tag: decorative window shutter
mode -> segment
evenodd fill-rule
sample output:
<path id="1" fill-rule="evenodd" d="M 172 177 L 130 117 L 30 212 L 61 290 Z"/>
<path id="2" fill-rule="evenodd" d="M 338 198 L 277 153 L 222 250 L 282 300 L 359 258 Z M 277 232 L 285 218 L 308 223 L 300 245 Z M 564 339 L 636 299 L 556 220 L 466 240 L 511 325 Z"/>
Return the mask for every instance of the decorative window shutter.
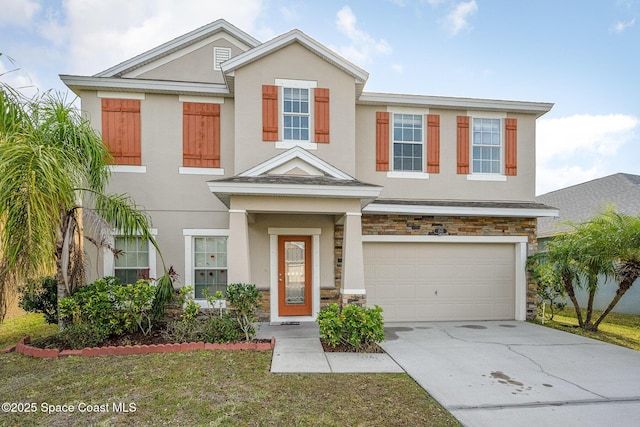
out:
<path id="1" fill-rule="evenodd" d="M 467 116 L 457 116 L 457 174 L 469 174 L 469 152 L 470 148 L 469 146 L 470 142 L 469 125 L 470 118 Z"/>
<path id="2" fill-rule="evenodd" d="M 517 176 L 517 119 L 513 118 L 505 118 L 505 175 L 512 176 Z"/>
<path id="3" fill-rule="evenodd" d="M 199 103 L 185 102 L 183 105 L 183 166 L 188 167 L 197 167 L 220 168 L 220 104 Z"/>
<path id="4" fill-rule="evenodd" d="M 389 112 L 376 112 L 376 171 L 389 171 Z"/>
<path id="5" fill-rule="evenodd" d="M 102 133 L 103 139 L 109 150 L 113 158 L 114 164 L 121 165 L 141 165 L 140 100 L 102 98 Z"/>
<path id="6" fill-rule="evenodd" d="M 315 119 L 314 124 L 315 142 L 320 143 L 329 143 L 330 131 L 329 88 L 314 88 L 314 111 Z"/>
<path id="7" fill-rule="evenodd" d="M 262 109 L 263 131 L 263 141 L 278 141 L 278 86 L 272 85 L 262 85 Z"/>
<path id="8" fill-rule="evenodd" d="M 439 173 L 440 171 L 439 167 L 440 153 L 440 116 L 435 114 L 429 114 L 426 116 L 427 128 L 427 173 Z"/>

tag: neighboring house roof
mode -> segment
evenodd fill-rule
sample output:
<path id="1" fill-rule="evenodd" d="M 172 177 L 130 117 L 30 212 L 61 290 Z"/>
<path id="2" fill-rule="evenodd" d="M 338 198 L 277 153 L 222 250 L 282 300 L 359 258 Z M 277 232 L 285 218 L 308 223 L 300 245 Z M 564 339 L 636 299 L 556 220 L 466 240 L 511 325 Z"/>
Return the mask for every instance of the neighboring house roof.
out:
<path id="1" fill-rule="evenodd" d="M 259 41 L 221 18 L 213 22 L 174 39 L 159 46 L 134 57 L 115 66 L 94 75 L 94 77 L 119 77 L 147 64 L 162 58 L 207 38 L 219 32 L 224 31 L 245 44 L 249 48 L 253 48 L 261 44 Z"/>
<path id="2" fill-rule="evenodd" d="M 569 221 L 576 223 L 587 221 L 609 205 L 614 204 L 618 212 L 631 215 L 640 215 L 640 176 L 622 173 L 618 173 L 548 193 L 536 197 L 537 202 L 556 206 L 560 211 L 560 215 L 556 218 L 538 218 L 538 237 L 549 237 L 570 230 L 570 226 L 565 223 Z"/>
<path id="3" fill-rule="evenodd" d="M 393 213 L 423 215 L 449 215 L 482 216 L 521 217 L 528 217 L 533 218 L 537 217 L 558 216 L 558 209 L 541 203 L 521 202 L 503 202 L 469 201 L 429 200 L 411 200 L 377 199 L 364 209 L 363 212 L 386 214 Z"/>
<path id="4" fill-rule="evenodd" d="M 367 80 L 369 75 L 366 71 L 352 63 L 318 42 L 298 29 L 294 29 L 277 37 L 235 57 L 221 64 L 221 67 L 231 91 L 233 91 L 233 79 L 235 70 L 287 46 L 297 42 L 315 54 L 347 73 L 354 77 L 356 83 L 357 91 L 356 95 L 360 94 Z"/>

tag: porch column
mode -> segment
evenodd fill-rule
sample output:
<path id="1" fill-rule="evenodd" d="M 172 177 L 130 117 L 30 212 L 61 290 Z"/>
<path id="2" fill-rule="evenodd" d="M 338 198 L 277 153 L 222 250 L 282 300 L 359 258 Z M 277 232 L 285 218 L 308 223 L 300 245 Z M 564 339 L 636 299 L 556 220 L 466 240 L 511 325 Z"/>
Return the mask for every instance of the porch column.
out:
<path id="1" fill-rule="evenodd" d="M 364 269 L 362 239 L 361 216 L 361 212 L 347 212 L 345 215 L 343 241 L 342 283 L 341 292 L 344 295 L 366 295 L 364 277 Z"/>
<path id="2" fill-rule="evenodd" d="M 240 210 L 230 209 L 228 249 L 228 254 L 227 258 L 228 266 L 228 283 L 251 283 L 250 274 L 249 249 L 248 224 L 246 210 Z"/>

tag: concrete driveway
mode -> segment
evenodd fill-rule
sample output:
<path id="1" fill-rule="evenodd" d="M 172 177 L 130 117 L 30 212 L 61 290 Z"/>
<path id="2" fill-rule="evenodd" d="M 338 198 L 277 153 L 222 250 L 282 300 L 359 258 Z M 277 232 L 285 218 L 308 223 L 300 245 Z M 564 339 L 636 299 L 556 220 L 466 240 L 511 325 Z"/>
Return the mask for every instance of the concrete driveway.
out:
<path id="1" fill-rule="evenodd" d="M 640 426 L 640 352 L 523 322 L 513 321 L 496 321 L 470 322 L 434 322 L 386 323 L 387 341 L 381 346 L 409 375 L 466 426 L 546 426 L 550 425 L 571 426 Z"/>

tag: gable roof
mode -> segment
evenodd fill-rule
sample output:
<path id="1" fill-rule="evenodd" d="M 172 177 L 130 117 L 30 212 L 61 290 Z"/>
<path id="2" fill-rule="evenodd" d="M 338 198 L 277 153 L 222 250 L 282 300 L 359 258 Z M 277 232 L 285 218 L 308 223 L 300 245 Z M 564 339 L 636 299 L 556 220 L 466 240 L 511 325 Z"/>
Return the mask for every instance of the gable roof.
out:
<path id="1" fill-rule="evenodd" d="M 570 230 L 569 226 L 562 223 L 568 221 L 579 223 L 588 220 L 609 205 L 614 204 L 618 212 L 630 215 L 640 215 L 640 175 L 618 173 L 544 194 L 535 198 L 537 202 L 551 205 L 560 209 L 560 215 L 556 218 L 538 218 L 538 237 L 548 237 Z"/>
<path id="2" fill-rule="evenodd" d="M 277 37 L 239 55 L 223 63 L 221 67 L 227 81 L 230 91 L 233 91 L 233 83 L 234 71 L 273 52 L 283 48 L 293 43 L 298 43 L 328 62 L 354 77 L 356 83 L 357 95 L 361 93 L 369 75 L 365 70 L 352 63 L 298 29 L 294 29 Z"/>
<path id="3" fill-rule="evenodd" d="M 225 32 L 247 45 L 248 48 L 253 48 L 260 45 L 260 41 L 234 26 L 223 19 L 220 19 L 213 22 L 174 39 L 101 72 L 94 75 L 94 77 L 119 77 L 147 64 L 151 63 L 209 37 L 221 31 Z"/>
<path id="4" fill-rule="evenodd" d="M 286 197 L 322 197 L 345 198 L 359 198 L 363 207 L 377 198 L 382 191 L 382 187 L 359 181 L 318 157 L 299 147 L 294 147 L 235 176 L 208 181 L 209 190 L 218 197 L 228 207 L 232 195 L 252 195 Z M 296 165 L 296 160 L 309 166 L 302 169 L 311 170 L 312 174 L 297 174 L 291 175 L 279 173 L 274 174 L 270 172 L 278 171 L 283 172 L 287 170 L 286 165 Z"/>

